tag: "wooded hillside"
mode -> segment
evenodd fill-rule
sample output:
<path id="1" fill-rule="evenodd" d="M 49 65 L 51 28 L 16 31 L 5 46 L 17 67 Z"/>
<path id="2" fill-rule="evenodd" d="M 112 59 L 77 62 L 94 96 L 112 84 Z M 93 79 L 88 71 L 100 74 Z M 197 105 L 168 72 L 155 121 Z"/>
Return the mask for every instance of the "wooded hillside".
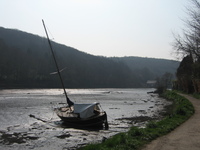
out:
<path id="1" fill-rule="evenodd" d="M 126 88 L 145 87 L 147 80 L 153 80 L 167 72 L 174 74 L 180 62 L 170 60 L 149 58 L 131 57 L 126 57 L 118 58 L 120 57 L 109 58 L 100 56 L 96 56 L 85 53 L 71 47 L 52 42 L 53 48 L 56 54 L 60 69 L 66 68 L 62 73 L 66 88 Z M 50 75 L 50 73 L 57 71 L 47 42 L 47 39 L 42 37 L 17 30 L 4 28 L 0 27 L 0 87 L 5 88 L 21 87 L 25 88 L 36 87 L 61 87 L 59 79 L 57 75 Z"/>

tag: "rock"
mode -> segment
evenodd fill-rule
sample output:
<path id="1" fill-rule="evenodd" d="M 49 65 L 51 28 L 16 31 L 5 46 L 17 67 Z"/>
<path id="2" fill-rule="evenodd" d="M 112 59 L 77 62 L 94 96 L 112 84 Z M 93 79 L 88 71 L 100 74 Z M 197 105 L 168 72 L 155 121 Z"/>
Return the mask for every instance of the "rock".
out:
<path id="1" fill-rule="evenodd" d="M 67 133 L 63 133 L 65 134 L 61 134 L 55 137 L 62 139 L 67 138 L 71 136 L 71 134 Z"/>

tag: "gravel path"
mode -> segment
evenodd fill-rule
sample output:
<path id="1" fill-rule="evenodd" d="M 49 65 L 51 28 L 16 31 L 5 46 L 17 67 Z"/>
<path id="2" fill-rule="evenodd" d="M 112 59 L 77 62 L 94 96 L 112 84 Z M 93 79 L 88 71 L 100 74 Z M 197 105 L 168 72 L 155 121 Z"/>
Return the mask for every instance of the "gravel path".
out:
<path id="1" fill-rule="evenodd" d="M 189 100 L 190 100 L 193 105 L 195 109 L 195 114 L 192 116 L 184 123 L 178 127 L 173 131 L 172 132 L 153 141 L 149 144 L 145 146 L 142 150 L 200 150 L 200 100 L 194 98 L 190 96 L 183 94 L 179 94 L 185 97 Z"/>

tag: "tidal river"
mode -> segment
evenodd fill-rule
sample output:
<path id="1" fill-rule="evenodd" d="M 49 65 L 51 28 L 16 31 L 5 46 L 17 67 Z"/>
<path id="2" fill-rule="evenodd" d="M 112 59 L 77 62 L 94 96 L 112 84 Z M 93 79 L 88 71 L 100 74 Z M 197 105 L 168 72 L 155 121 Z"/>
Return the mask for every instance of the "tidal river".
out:
<path id="1" fill-rule="evenodd" d="M 99 142 L 117 133 L 127 131 L 132 126 L 144 127 L 146 122 L 152 119 L 159 119 L 165 110 L 164 107 L 172 103 L 164 99 L 160 98 L 155 94 L 147 94 L 147 92 L 154 91 L 154 89 L 67 89 L 68 96 L 74 103 L 88 103 L 99 102 L 104 110 L 106 111 L 108 116 L 109 130 L 99 129 L 81 129 L 67 128 L 62 126 L 60 120 L 52 109 L 59 106 L 66 101 L 62 89 L 9 89 L 7 90 L 0 90 L 0 149 L 6 150 L 10 149 L 15 150 L 25 150 L 29 149 L 44 150 L 48 149 L 51 150 L 71 150 L 84 145 L 88 143 Z M 30 114 L 35 116 L 35 118 L 29 117 Z"/>

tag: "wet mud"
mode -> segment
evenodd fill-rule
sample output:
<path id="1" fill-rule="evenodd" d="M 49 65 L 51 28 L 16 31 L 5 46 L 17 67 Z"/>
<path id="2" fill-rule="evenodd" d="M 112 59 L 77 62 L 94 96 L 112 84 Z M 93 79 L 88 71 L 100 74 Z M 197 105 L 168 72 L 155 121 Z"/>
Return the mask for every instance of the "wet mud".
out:
<path id="1" fill-rule="evenodd" d="M 105 130 L 104 128 L 85 128 L 83 129 L 71 128 L 64 126 L 60 120 L 52 110 L 53 110 L 52 104 L 56 102 L 59 103 L 63 98 L 62 90 L 30 90 L 8 90 L 0 91 L 0 116 L 1 114 L 0 123 L 0 149 L 9 150 L 25 150 L 29 149 L 44 150 L 48 149 L 65 150 L 73 150 L 83 146 L 89 143 L 94 143 L 101 142 L 118 133 L 127 131 L 132 126 L 144 127 L 147 122 L 151 120 L 158 120 L 162 118 L 166 111 L 165 107 L 170 105 L 171 103 L 165 100 L 158 98 L 156 94 L 151 95 L 147 94 L 148 89 L 139 89 L 135 91 L 132 89 L 123 89 L 119 90 L 113 89 L 102 89 L 89 92 L 87 90 L 81 91 L 71 91 L 69 95 L 77 102 L 82 102 L 78 99 L 80 98 L 88 102 L 95 98 L 98 102 L 102 103 L 102 108 L 107 111 L 108 116 L 109 130 Z"/>

